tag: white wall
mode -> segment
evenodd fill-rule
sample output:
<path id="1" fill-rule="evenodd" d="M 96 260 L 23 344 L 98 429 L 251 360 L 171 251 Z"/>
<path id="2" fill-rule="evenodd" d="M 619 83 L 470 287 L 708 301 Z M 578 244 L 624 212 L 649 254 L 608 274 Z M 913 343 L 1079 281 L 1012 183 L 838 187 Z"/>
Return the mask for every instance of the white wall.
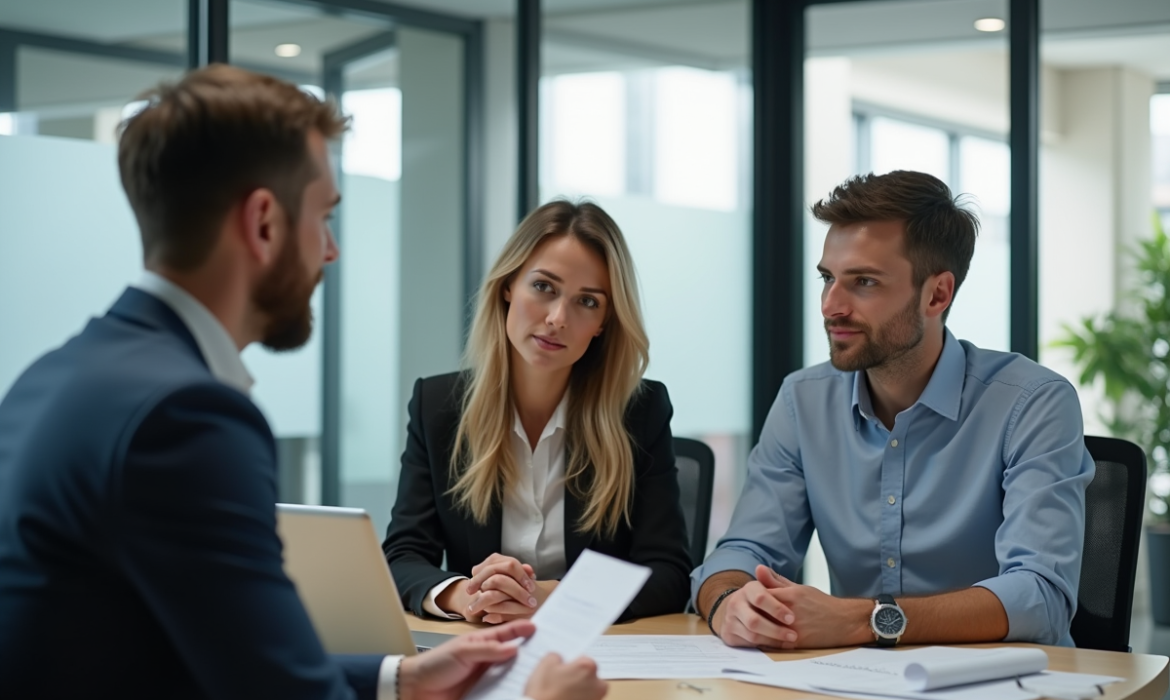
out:
<path id="1" fill-rule="evenodd" d="M 1150 233 L 1150 150 L 1149 103 L 1154 81 L 1124 67 L 1058 71 L 1052 79 L 1059 82 L 1060 133 L 1041 149 L 1040 206 L 1040 330 L 1041 362 L 1076 382 L 1078 374 L 1072 364 L 1069 352 L 1049 345 L 1062 333 L 1062 324 L 1075 324 L 1083 317 L 1108 311 L 1119 301 L 1119 293 L 1129 282 L 1131 264 L 1123 249 Z M 1079 388 L 1086 430 L 1090 434 L 1108 434 L 1099 414 L 1102 393 L 1097 389 Z"/>

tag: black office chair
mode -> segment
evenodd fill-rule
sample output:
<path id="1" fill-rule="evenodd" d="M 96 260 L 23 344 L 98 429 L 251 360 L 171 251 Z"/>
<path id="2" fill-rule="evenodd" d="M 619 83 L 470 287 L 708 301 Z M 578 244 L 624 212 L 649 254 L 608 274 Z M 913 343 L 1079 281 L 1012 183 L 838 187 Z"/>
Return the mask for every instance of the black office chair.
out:
<path id="1" fill-rule="evenodd" d="M 1085 538 L 1077 607 L 1071 626 L 1071 635 L 1077 647 L 1113 651 L 1130 651 L 1129 633 L 1146 483 L 1146 458 L 1143 450 L 1132 442 L 1113 438 L 1086 436 L 1085 443 L 1096 465 L 1096 473 L 1086 492 Z"/>
<path id="2" fill-rule="evenodd" d="M 686 438 L 674 437 L 673 445 L 680 489 L 680 500 L 690 538 L 690 552 L 693 564 L 697 566 L 703 561 L 706 551 L 713 495 L 715 461 L 713 451 L 704 442 Z"/>

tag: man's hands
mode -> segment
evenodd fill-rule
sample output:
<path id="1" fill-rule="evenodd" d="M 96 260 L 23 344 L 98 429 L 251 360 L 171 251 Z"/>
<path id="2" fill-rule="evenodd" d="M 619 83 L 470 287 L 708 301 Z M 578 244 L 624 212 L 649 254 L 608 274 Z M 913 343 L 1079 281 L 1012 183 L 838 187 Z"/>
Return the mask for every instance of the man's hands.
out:
<path id="1" fill-rule="evenodd" d="M 535 631 L 533 622 L 525 620 L 502 626 L 461 635 L 427 652 L 403 659 L 399 668 L 399 697 L 403 700 L 459 700 L 491 665 L 513 658 L 519 648 L 509 641 L 531 636 Z"/>
<path id="2" fill-rule="evenodd" d="M 608 683 L 597 678 L 597 667 L 595 662 L 587 657 L 581 657 L 570 663 L 564 663 L 557 654 L 549 654 L 543 658 L 529 679 L 525 689 L 525 696 L 534 700 L 600 700 L 608 691 Z"/>
<path id="3" fill-rule="evenodd" d="M 436 603 L 443 611 L 461 615 L 468 620 L 496 624 L 513 620 L 530 618 L 557 585 L 557 581 L 536 581 L 532 567 L 517 560 L 497 553 L 490 556 L 472 569 L 472 579 L 453 583 L 437 596 Z"/>
<path id="4" fill-rule="evenodd" d="M 401 700 L 460 700 L 491 665 L 511 659 L 517 654 L 518 646 L 510 641 L 531 636 L 536 628 L 530 620 L 521 620 L 489 629 L 461 635 L 427 652 L 403 659 L 399 668 L 398 690 Z M 607 693 L 608 685 L 597 678 L 597 664 L 586 656 L 565 664 L 558 655 L 550 654 L 541 661 L 526 684 L 525 695 L 534 700 L 599 700 Z"/>
<path id="5" fill-rule="evenodd" d="M 868 621 L 873 603 L 864 599 L 844 599 L 832 597 L 812 587 L 796 584 L 761 565 L 756 568 L 756 579 L 747 583 L 738 591 L 728 596 L 717 609 L 712 625 L 720 638 L 730 646 L 778 648 L 782 649 L 835 647 L 864 644 L 873 640 Z"/>

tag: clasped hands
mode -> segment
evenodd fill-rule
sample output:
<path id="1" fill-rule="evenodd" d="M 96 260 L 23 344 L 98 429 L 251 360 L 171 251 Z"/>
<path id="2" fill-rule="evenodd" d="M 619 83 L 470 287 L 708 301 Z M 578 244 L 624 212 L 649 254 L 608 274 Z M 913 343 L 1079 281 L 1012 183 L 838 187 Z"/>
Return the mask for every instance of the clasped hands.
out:
<path id="1" fill-rule="evenodd" d="M 454 582 L 436 598 L 436 604 L 445 611 L 461 615 L 468 620 L 496 624 L 522 619 L 530 618 L 557 585 L 558 581 L 537 581 L 532 567 L 514 558 L 496 553 L 472 568 L 472 579 Z"/>
<path id="2" fill-rule="evenodd" d="M 833 597 L 812 587 L 794 583 L 761 564 L 755 571 L 756 578 L 728 596 L 717 609 L 711 626 L 728 646 L 784 649 L 837 647 L 866 644 L 874 639 L 867 620 L 874 603 L 864 599 L 846 599 Z"/>

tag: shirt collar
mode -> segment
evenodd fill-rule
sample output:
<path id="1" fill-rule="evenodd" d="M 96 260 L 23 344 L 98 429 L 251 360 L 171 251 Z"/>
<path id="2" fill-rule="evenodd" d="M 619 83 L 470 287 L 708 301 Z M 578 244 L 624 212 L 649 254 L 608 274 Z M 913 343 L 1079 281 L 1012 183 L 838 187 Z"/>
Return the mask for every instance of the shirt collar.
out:
<path id="1" fill-rule="evenodd" d="M 939 359 L 927 385 L 913 406 L 922 405 L 950 420 L 958 419 L 966 370 L 966 354 L 962 346 L 948 329 L 944 328 L 944 345 Z M 851 408 L 855 429 L 860 429 L 860 419 L 873 420 L 874 413 L 864 371 L 853 372 L 853 382 Z"/>
<path id="2" fill-rule="evenodd" d="M 564 395 L 554 411 L 552 416 L 542 432 L 539 442 L 555 434 L 557 430 L 561 430 L 566 427 L 567 419 L 567 407 L 569 396 L 568 390 L 566 390 Z M 514 407 L 514 432 L 527 442 L 527 434 L 524 428 L 517 408 Z"/>
<path id="3" fill-rule="evenodd" d="M 204 305 L 182 288 L 156 273 L 146 270 L 138 281 L 132 286 L 157 298 L 171 308 L 191 332 L 210 371 L 217 380 L 238 390 L 245 394 L 249 393 L 254 381 L 241 360 L 238 349 L 227 331 L 219 321 Z"/>

